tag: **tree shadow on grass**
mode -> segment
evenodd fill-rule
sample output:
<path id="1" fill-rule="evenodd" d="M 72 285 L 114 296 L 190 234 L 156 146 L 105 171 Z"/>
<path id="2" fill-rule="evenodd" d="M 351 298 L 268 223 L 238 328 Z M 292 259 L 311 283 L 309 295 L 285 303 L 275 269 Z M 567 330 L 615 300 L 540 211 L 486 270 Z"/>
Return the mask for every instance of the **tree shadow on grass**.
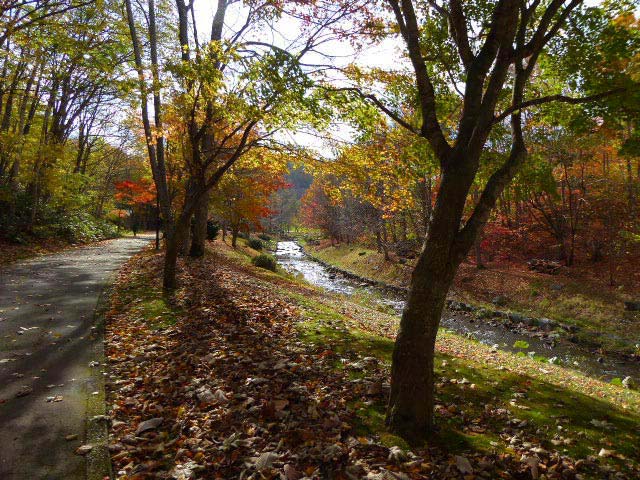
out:
<path id="1" fill-rule="evenodd" d="M 404 445 L 399 438 L 387 435 L 383 425 L 387 386 L 372 395 L 365 389 L 368 378 L 388 378 L 388 364 L 393 346 L 391 340 L 348 328 L 341 313 L 325 305 L 301 301 L 296 311 L 290 299 L 283 299 L 268 279 L 216 256 L 190 262 L 181 271 L 180 311 L 174 326 L 146 330 L 144 338 L 129 337 L 147 354 L 134 357 L 136 362 L 124 361 L 118 376 L 137 379 L 131 382 L 147 410 L 142 414 L 121 409 L 115 415 L 128 423 L 158 415 L 165 417 L 164 434 L 147 436 L 143 441 L 144 461 L 137 461 L 138 472 L 165 471 L 194 457 L 200 463 L 204 478 L 237 478 L 244 471 L 249 474 L 257 469 L 256 458 L 274 452 L 273 473 L 287 463 L 315 478 L 338 478 L 350 467 L 356 475 L 367 475 L 358 462 L 374 470 L 390 462 L 388 445 Z M 506 471 L 526 479 L 529 467 L 501 454 L 505 449 L 505 435 L 518 434 L 523 440 L 551 451 L 558 420 L 569 419 L 569 423 L 560 423 L 579 444 L 567 447 L 569 453 L 596 452 L 602 442 L 617 443 L 616 450 L 636 460 L 631 447 L 637 439 L 633 417 L 603 401 L 524 376 L 489 368 L 483 369 L 457 358 L 439 356 L 438 363 L 446 358 L 448 367 L 439 367 L 438 374 L 446 378 L 467 378 L 468 382 L 443 382 L 438 389 L 438 424 L 442 427 L 435 438 L 415 451 L 427 460 L 432 478 L 440 478 L 450 474 L 451 452 L 490 459 L 495 472 Z M 349 365 L 368 355 L 381 361 L 362 374 L 364 382 L 355 377 Z M 204 389 L 223 392 L 227 400 L 208 403 L 199 400 Z M 590 419 L 606 420 L 614 430 L 605 430 L 590 423 Z M 546 464 L 557 463 L 560 456 L 539 453 Z M 148 273 L 148 281 L 160 267 L 157 259 Z M 514 426 L 514 414 L 507 414 L 506 406 L 516 412 L 520 423 Z M 353 441 L 363 435 L 380 441 Z M 125 465 L 133 459 L 126 456 L 117 461 Z M 164 441 L 164 450 L 156 454 L 159 442 Z M 124 435 L 127 429 L 114 431 L 115 436 Z M 161 344 L 162 348 L 149 349 L 149 344 Z M 585 437 L 578 437 L 576 430 L 585 430 Z M 510 404 L 511 399 L 528 411 Z M 623 461 L 602 459 L 622 465 Z M 593 443 L 593 451 L 583 446 Z M 521 451 L 521 444 L 512 447 Z"/>

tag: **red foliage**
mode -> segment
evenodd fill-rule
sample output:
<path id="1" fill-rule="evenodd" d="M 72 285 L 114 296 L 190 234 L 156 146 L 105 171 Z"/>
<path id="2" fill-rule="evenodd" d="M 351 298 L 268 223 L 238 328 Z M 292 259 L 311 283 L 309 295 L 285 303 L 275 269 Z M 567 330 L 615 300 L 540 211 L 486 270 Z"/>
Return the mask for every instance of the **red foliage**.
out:
<path id="1" fill-rule="evenodd" d="M 115 196 L 116 200 L 131 209 L 153 204 L 156 199 L 156 194 L 155 185 L 150 179 L 143 179 L 136 181 L 126 180 L 115 184 L 116 192 Z"/>

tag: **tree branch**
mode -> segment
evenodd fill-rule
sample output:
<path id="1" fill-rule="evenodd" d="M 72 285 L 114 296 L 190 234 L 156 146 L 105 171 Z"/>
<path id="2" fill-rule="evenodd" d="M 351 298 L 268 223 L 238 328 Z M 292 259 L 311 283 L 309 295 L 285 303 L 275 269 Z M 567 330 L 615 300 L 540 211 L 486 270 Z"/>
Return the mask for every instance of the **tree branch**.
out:
<path id="1" fill-rule="evenodd" d="M 395 112 L 381 102 L 375 95 L 362 92 L 359 88 L 353 87 L 331 88 L 325 87 L 326 90 L 334 92 L 346 91 L 353 92 L 360 96 L 363 99 L 369 100 L 375 104 L 378 108 L 397 123 L 404 128 L 417 135 L 420 135 L 420 131 L 415 127 L 403 119 Z"/>
<path id="2" fill-rule="evenodd" d="M 448 17 L 451 31 L 455 42 L 458 48 L 459 55 L 464 65 L 465 69 L 469 69 L 475 57 L 474 56 L 470 46 L 467 29 L 467 23 L 462 6 L 459 0 L 450 0 L 450 13 Z"/>
<path id="3" fill-rule="evenodd" d="M 420 44 L 420 31 L 412 0 L 400 0 L 401 4 L 396 0 L 387 0 L 392 7 L 407 47 L 408 53 L 416 75 L 416 85 L 419 95 L 420 108 L 422 116 L 422 126 L 420 130 L 420 135 L 429 141 L 441 164 L 446 164 L 451 154 L 452 148 L 445 137 L 437 117 L 437 108 L 434 88 L 423 56 Z"/>
<path id="4" fill-rule="evenodd" d="M 625 88 L 620 87 L 615 89 L 584 97 L 572 97 L 560 94 L 546 96 L 528 100 L 516 105 L 510 107 L 494 118 L 494 124 L 500 122 L 513 113 L 533 106 L 544 104 L 552 102 L 557 102 L 573 104 L 579 104 L 593 102 L 612 95 L 625 92 Z"/>

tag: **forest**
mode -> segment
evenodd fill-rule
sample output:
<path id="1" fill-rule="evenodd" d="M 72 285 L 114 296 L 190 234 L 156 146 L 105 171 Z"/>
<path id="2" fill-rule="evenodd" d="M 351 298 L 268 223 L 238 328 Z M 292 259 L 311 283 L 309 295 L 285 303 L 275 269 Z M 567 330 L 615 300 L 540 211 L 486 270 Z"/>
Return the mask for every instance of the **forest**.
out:
<path id="1" fill-rule="evenodd" d="M 0 478 L 233 479 L 640 479 L 640 4 L 634 0 L 124 0 L 5 0 L 0 5 L 0 421 Z"/>

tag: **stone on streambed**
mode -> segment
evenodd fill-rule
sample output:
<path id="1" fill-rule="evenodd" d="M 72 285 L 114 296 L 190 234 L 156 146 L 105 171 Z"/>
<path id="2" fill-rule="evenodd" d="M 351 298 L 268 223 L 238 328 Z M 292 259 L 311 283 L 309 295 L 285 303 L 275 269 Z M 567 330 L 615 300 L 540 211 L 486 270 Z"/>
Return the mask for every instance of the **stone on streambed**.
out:
<path id="1" fill-rule="evenodd" d="M 472 312 L 476 310 L 476 308 L 475 307 L 469 304 L 452 300 L 448 302 L 448 308 L 453 311 L 455 311 Z"/>
<path id="2" fill-rule="evenodd" d="M 624 304 L 625 310 L 630 311 L 640 311 L 640 301 L 625 301 Z"/>
<path id="3" fill-rule="evenodd" d="M 561 328 L 566 331 L 571 333 L 575 333 L 579 331 L 579 327 L 575 325 L 567 324 L 559 324 L 560 328 Z"/>
<path id="4" fill-rule="evenodd" d="M 492 318 L 494 313 L 484 308 L 480 308 L 475 311 L 474 316 L 479 319 L 485 319 Z"/>
<path id="5" fill-rule="evenodd" d="M 518 313 L 513 312 L 509 312 L 508 315 L 508 319 L 514 322 L 520 323 L 524 323 L 525 317 L 522 315 Z"/>
<path id="6" fill-rule="evenodd" d="M 625 388 L 632 389 L 636 389 L 637 385 L 633 378 L 631 376 L 627 376 L 622 380 L 622 384 Z"/>
<path id="7" fill-rule="evenodd" d="M 518 313 L 512 312 L 507 313 L 507 318 L 512 322 L 519 323 L 528 326 L 534 326 L 538 324 L 537 320 L 533 318 L 522 315 Z"/>
<path id="8" fill-rule="evenodd" d="M 547 318 L 540 318 L 537 322 L 538 326 L 544 330 L 549 331 L 556 327 L 558 324 L 554 320 Z"/>

